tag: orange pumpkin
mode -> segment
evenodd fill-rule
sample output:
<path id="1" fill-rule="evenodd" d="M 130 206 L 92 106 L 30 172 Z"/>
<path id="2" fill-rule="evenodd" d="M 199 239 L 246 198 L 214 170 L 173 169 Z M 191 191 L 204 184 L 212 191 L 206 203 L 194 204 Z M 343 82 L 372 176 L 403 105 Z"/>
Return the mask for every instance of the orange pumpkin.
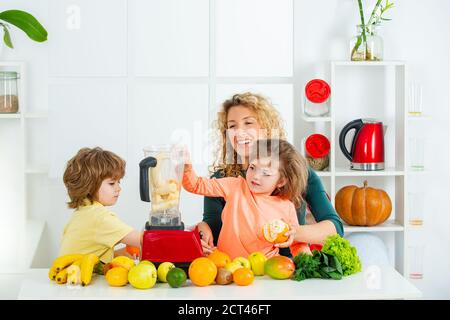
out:
<path id="1" fill-rule="evenodd" d="M 364 181 L 364 187 L 360 188 L 354 185 L 342 187 L 335 196 L 335 204 L 336 210 L 339 215 L 348 225 L 363 226 L 374 226 L 382 223 L 388 219 L 392 210 L 392 204 L 389 195 L 384 190 L 368 187 L 367 181 Z"/>

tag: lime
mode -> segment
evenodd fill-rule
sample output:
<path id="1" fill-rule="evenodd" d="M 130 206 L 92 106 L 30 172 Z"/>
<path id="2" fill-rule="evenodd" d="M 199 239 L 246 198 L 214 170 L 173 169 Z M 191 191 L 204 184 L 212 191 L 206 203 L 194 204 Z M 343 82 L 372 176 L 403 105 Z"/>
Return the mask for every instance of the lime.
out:
<path id="1" fill-rule="evenodd" d="M 172 288 L 177 288 L 182 286 L 186 282 L 187 278 L 186 272 L 183 269 L 179 268 L 173 268 L 168 271 L 168 272 L 166 277 L 167 281 Z"/>

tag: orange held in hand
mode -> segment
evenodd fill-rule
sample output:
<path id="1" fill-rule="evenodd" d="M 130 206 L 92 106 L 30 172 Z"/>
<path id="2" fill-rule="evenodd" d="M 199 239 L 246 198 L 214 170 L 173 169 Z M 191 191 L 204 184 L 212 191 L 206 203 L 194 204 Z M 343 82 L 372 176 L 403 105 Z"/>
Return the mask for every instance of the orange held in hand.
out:
<path id="1" fill-rule="evenodd" d="M 288 238 L 285 234 L 289 229 L 289 225 L 283 221 L 278 219 L 275 219 L 270 222 L 266 223 L 263 227 L 263 234 L 265 239 L 270 242 L 275 244 L 285 242 L 289 239 Z"/>
<path id="2" fill-rule="evenodd" d="M 189 277 L 193 284 L 200 286 L 207 286 L 213 283 L 216 277 L 217 273 L 217 268 L 213 261 L 205 257 L 200 257 L 191 262 L 188 272 Z"/>

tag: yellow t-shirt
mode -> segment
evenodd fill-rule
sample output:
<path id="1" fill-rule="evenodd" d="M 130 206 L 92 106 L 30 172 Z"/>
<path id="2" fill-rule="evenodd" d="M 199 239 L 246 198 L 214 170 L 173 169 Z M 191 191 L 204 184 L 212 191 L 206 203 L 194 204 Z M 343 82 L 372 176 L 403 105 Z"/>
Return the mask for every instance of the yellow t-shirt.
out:
<path id="1" fill-rule="evenodd" d="M 82 206 L 75 210 L 71 218 L 64 229 L 59 256 L 74 253 L 88 254 L 92 253 L 97 255 L 102 262 L 107 263 L 111 261 L 114 257 L 114 246 L 120 242 L 133 228 L 122 222 L 114 213 L 110 211 L 104 206 L 98 202 L 94 201 L 93 203 Z"/>

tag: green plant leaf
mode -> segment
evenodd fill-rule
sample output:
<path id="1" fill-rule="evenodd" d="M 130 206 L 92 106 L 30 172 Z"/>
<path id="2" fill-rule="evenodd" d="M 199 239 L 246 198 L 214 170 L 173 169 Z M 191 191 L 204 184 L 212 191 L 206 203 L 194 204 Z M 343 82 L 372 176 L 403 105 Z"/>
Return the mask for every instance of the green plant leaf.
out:
<path id="1" fill-rule="evenodd" d="M 3 26 L 4 33 L 4 37 L 3 38 L 4 42 L 9 48 L 13 49 L 13 44 L 12 44 L 10 35 L 9 31 L 6 26 Z"/>
<path id="2" fill-rule="evenodd" d="M 336 272 L 332 272 L 330 274 L 329 272 L 329 276 L 333 279 L 336 280 L 338 280 L 342 279 L 342 275 Z"/>
<path id="3" fill-rule="evenodd" d="M 47 40 L 48 33 L 35 17 L 28 13 L 20 10 L 8 10 L 6 11 L 0 12 L 0 19 L 9 23 L 15 26 L 25 32 L 29 38 L 33 40 L 38 42 L 42 42 Z"/>

